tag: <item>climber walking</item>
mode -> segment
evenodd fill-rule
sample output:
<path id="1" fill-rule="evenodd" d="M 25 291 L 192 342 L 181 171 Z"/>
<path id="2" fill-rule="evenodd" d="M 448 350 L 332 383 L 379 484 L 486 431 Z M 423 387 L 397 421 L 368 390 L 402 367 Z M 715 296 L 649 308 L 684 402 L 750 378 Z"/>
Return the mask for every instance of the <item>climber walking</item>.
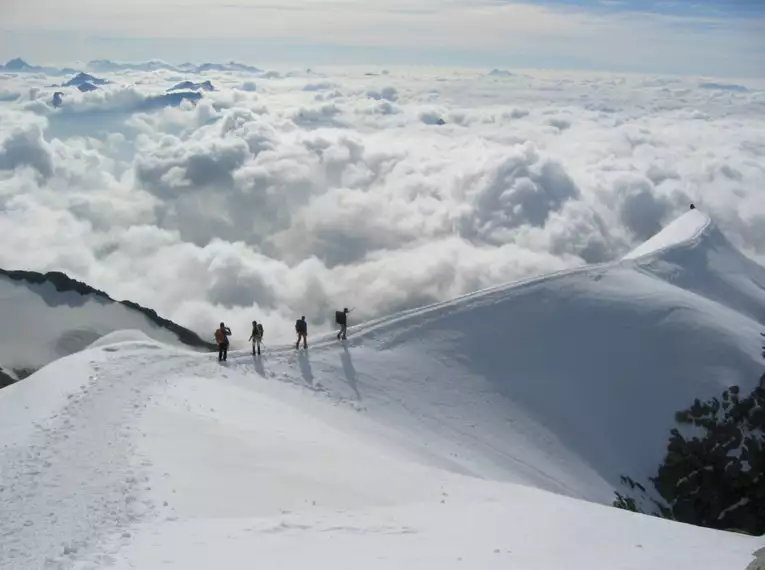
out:
<path id="1" fill-rule="evenodd" d="M 229 344 L 228 336 L 231 335 L 231 331 L 222 321 L 219 327 L 215 333 L 215 338 L 218 345 L 219 350 L 218 359 L 220 361 L 226 361 Z"/>
<path id="2" fill-rule="evenodd" d="M 304 316 L 300 316 L 302 317 L 296 321 L 295 328 L 298 335 L 296 345 L 296 350 L 299 348 L 300 341 L 302 337 L 304 349 L 307 349 L 307 324 Z"/>
<path id="3" fill-rule="evenodd" d="M 253 328 L 250 336 L 248 340 L 252 341 L 252 351 L 253 355 L 257 353 L 259 356 L 261 353 L 261 343 L 263 336 L 263 325 L 255 320 L 252 323 Z"/>
<path id="4" fill-rule="evenodd" d="M 338 340 L 342 339 L 346 341 L 347 323 L 347 314 L 350 312 L 348 308 L 344 308 L 343 311 L 336 311 L 336 323 L 340 324 L 341 328 L 337 335 Z"/>

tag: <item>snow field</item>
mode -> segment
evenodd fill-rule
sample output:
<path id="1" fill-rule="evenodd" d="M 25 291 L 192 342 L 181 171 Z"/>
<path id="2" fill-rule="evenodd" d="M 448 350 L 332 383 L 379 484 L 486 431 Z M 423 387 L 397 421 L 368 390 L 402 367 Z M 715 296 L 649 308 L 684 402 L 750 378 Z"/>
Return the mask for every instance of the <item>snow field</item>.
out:
<path id="1" fill-rule="evenodd" d="M 750 388 L 761 374 L 759 308 L 765 306 L 763 270 L 742 256 L 694 210 L 636 258 L 501 287 L 349 329 L 349 340 L 309 339 L 309 351 L 269 346 L 261 357 L 230 351 L 228 362 L 152 340 L 139 330 L 119 331 L 0 392 L 0 558 L 3 570 L 134 568 L 329 568 L 564 568 L 596 570 L 744 569 L 763 540 L 700 528 L 610 508 L 621 474 L 642 478 L 652 474 L 662 457 L 675 412 L 734 383 Z"/>

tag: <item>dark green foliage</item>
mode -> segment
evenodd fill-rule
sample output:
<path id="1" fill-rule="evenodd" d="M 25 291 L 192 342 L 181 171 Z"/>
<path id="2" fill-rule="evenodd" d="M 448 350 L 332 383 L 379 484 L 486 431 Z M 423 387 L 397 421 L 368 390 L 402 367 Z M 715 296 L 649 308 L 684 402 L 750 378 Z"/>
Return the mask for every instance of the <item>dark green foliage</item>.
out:
<path id="1" fill-rule="evenodd" d="M 700 437 L 685 437 L 676 430 L 672 431 L 665 460 L 658 473 L 651 481 L 674 515 L 679 520 L 717 529 L 741 528 L 758 535 L 765 533 L 765 392 L 758 387 L 744 398 L 740 398 L 738 386 L 723 392 L 722 401 L 715 398 L 703 403 L 696 401 L 693 407 L 677 414 L 679 423 L 703 428 L 704 432 Z"/>
<path id="2" fill-rule="evenodd" d="M 665 458 L 656 476 L 649 479 L 664 503 L 652 500 L 659 510 L 658 515 L 688 523 L 723 530 L 735 530 L 757 535 L 765 535 L 765 391 L 763 374 L 759 386 L 742 398 L 739 386 L 733 386 L 723 392 L 720 398 L 713 398 L 705 402 L 696 399 L 688 409 L 677 412 L 674 419 L 690 433 L 685 435 L 678 429 L 671 430 Z M 613 506 L 633 511 L 638 510 L 634 499 L 617 493 Z M 633 490 L 639 488 L 645 495 L 645 489 L 626 477 L 621 480 Z"/>
<path id="3" fill-rule="evenodd" d="M 617 499 L 613 502 L 613 506 L 634 512 L 639 512 L 634 499 L 629 497 L 622 496 L 620 493 L 616 492 Z"/>
<path id="4" fill-rule="evenodd" d="M 74 291 L 82 295 L 89 295 L 94 296 L 106 302 L 117 302 L 104 292 L 96 289 L 82 282 L 72 279 L 63 273 L 54 271 L 45 274 L 29 271 L 9 271 L 0 269 L 0 274 L 14 280 L 37 284 L 51 283 L 60 292 Z M 122 305 L 141 312 L 150 320 L 156 324 L 176 334 L 181 342 L 187 345 L 212 351 L 217 350 L 217 346 L 213 343 L 205 341 L 192 331 L 161 317 L 154 311 L 129 301 L 118 301 Z"/>

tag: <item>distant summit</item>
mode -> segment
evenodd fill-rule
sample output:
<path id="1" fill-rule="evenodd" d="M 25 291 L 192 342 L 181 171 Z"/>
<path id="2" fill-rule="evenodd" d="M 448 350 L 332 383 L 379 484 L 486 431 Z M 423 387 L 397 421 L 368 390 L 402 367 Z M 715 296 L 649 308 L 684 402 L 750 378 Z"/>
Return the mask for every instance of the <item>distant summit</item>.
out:
<path id="1" fill-rule="evenodd" d="M 486 75 L 493 77 L 511 77 L 515 75 L 511 72 L 506 70 L 496 69 L 494 69 Z"/>
<path id="2" fill-rule="evenodd" d="M 156 60 L 140 63 L 135 63 L 115 62 L 108 60 L 93 60 L 87 63 L 87 68 L 95 72 L 143 71 L 144 72 L 153 72 L 159 70 L 167 70 L 188 73 L 203 73 L 209 71 L 213 71 L 224 72 L 229 71 L 258 74 L 263 73 L 263 70 L 253 66 L 232 61 L 227 63 L 204 63 L 199 65 L 188 62 L 178 65 L 174 65 L 164 61 Z"/>
<path id="3" fill-rule="evenodd" d="M 104 85 L 110 83 L 109 81 L 104 79 L 98 78 L 89 74 L 84 72 L 80 72 L 73 78 L 61 85 L 64 87 L 77 86 L 85 84 L 98 85 Z"/>
<path id="4" fill-rule="evenodd" d="M 0 65 L 0 71 L 3 71 L 19 73 L 45 73 L 51 75 L 61 75 L 65 74 L 74 73 L 77 71 L 70 68 L 64 68 L 64 69 L 32 65 L 20 57 L 18 57 L 9 61 L 4 65 Z"/>
<path id="5" fill-rule="evenodd" d="M 196 91 L 174 91 L 166 94 L 150 97 L 141 102 L 136 109 L 139 111 L 150 111 L 170 106 L 180 106 L 185 100 L 196 102 L 202 98 L 202 94 Z"/>
<path id="6" fill-rule="evenodd" d="M 32 66 L 22 59 L 20 58 L 16 58 L 7 62 L 3 67 L 5 70 L 12 71 L 36 71 L 42 68 Z"/>
<path id="7" fill-rule="evenodd" d="M 197 74 L 209 71 L 224 72 L 234 72 L 254 74 L 261 74 L 265 71 L 252 65 L 231 61 L 224 63 L 209 62 L 198 64 L 187 62 L 179 65 L 175 65 L 161 60 L 152 60 L 144 62 L 116 62 L 104 59 L 90 60 L 85 66 L 87 70 L 97 73 L 111 73 L 127 71 L 154 72 L 160 70 L 167 70 L 182 73 L 193 73 Z M 19 57 L 9 61 L 4 65 L 0 64 L 0 71 L 19 73 L 44 73 L 55 76 L 74 74 L 85 77 L 81 78 L 77 84 L 85 82 L 95 85 L 103 85 L 109 81 L 100 80 L 94 81 L 86 78 L 97 79 L 77 69 L 40 66 L 33 65 Z"/>
<path id="8" fill-rule="evenodd" d="M 93 60 L 87 63 L 86 67 L 91 70 L 102 73 L 106 72 L 133 71 L 141 71 L 152 72 L 162 69 L 166 69 L 176 71 L 180 71 L 180 69 L 166 62 L 159 60 L 153 60 L 141 63 L 129 63 L 115 62 L 108 60 Z"/>
<path id="9" fill-rule="evenodd" d="M 167 90 L 168 92 L 181 90 L 192 91 L 214 91 L 216 90 L 211 81 L 207 80 L 200 83 L 196 83 L 189 81 L 185 81 L 178 84 L 172 87 Z"/>
<path id="10" fill-rule="evenodd" d="M 253 66 L 232 61 L 224 64 L 210 63 L 205 63 L 200 65 L 195 69 L 199 73 L 207 71 L 233 71 L 251 73 L 262 73 L 263 70 Z"/>
<path id="11" fill-rule="evenodd" d="M 97 85 L 103 85 L 111 83 L 107 80 L 99 78 L 84 72 L 80 72 L 74 77 L 68 81 L 60 85 L 55 84 L 51 87 L 75 87 L 81 92 L 90 92 L 98 89 Z M 62 104 L 62 92 L 55 92 L 53 100 L 53 104 L 56 108 Z"/>

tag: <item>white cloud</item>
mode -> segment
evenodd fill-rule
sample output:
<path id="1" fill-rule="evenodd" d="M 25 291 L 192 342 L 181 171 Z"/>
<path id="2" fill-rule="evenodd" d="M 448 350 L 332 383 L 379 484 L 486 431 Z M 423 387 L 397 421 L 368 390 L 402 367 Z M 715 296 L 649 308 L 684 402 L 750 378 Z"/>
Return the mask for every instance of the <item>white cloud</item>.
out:
<path id="1" fill-rule="evenodd" d="M 29 95 L 0 105 L 0 267 L 65 271 L 119 298 L 132 299 L 204 334 L 221 319 L 233 325 L 242 339 L 252 318 L 265 319 L 272 340 L 289 338 L 294 319 L 304 313 L 316 328 L 330 326 L 335 307 L 356 306 L 355 318 L 368 318 L 510 280 L 582 264 L 617 258 L 695 202 L 711 213 L 742 248 L 765 257 L 765 201 L 760 190 L 765 186 L 765 93 L 752 82 L 747 90 L 701 86 L 704 80 L 613 75 L 528 73 L 500 78 L 456 70 L 392 70 L 384 76 L 346 69 L 318 78 L 284 73 L 258 78 L 255 92 L 245 76 L 229 73 L 207 74 L 218 90 L 194 102 L 142 112 L 137 104 L 159 94 L 182 78 L 176 73 L 121 73 L 108 76 L 114 83 L 87 94 L 67 89 L 60 109 L 52 107 L 52 78 L 6 77 L 4 88 Z"/>

